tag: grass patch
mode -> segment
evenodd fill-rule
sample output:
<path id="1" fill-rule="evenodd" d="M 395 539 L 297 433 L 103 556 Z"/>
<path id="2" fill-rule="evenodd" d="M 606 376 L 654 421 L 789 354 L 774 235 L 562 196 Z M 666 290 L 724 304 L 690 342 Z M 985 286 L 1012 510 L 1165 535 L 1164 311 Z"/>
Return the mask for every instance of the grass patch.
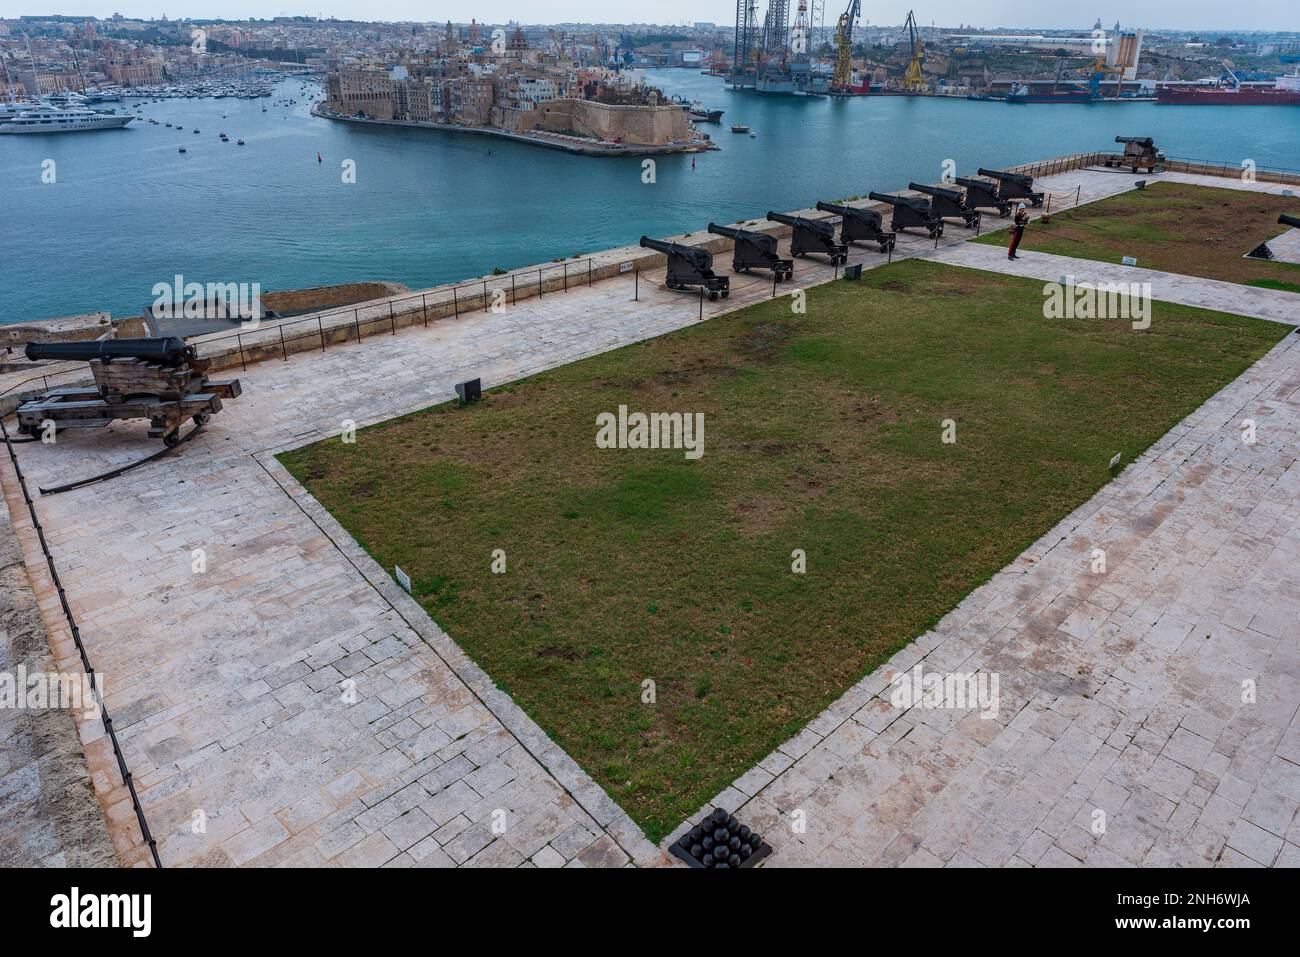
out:
<path id="1" fill-rule="evenodd" d="M 1275 279 L 1255 279 L 1244 284 L 1246 285 L 1289 292 L 1300 293 L 1300 283 L 1286 281 Z"/>
<path id="2" fill-rule="evenodd" d="M 1290 331 L 1282 325 L 1156 302 L 1149 332 L 1133 332 L 1125 322 L 1042 319 L 1042 283 L 906 260 L 809 291 L 806 315 L 793 315 L 785 297 L 495 389 L 473 407 L 442 406 L 367 428 L 353 446 L 330 440 L 280 455 L 281 460 L 386 569 L 398 563 L 413 576 L 415 595 L 456 641 L 657 840 L 839 696 L 848 686 L 929 627 L 1108 480 L 1107 460 L 1119 450 L 1127 463 Z M 596 416 L 624 404 L 632 411 L 703 412 L 706 424 L 704 457 L 688 462 L 682 452 L 596 449 Z M 806 551 L 807 573 L 791 574 L 792 550 Z M 944 419 L 957 422 L 957 444 L 940 442 Z M 491 574 L 491 552 L 506 552 L 507 573 Z M 641 703 L 643 680 L 657 685 L 657 704 Z"/>
<path id="3" fill-rule="evenodd" d="M 1052 215 L 1050 223 L 1030 222 L 1020 249 L 1119 264 L 1125 255 L 1136 257 L 1139 267 L 1245 284 L 1262 285 L 1260 279 L 1300 284 L 1300 264 L 1242 258 L 1254 248 L 1284 231 L 1276 220 L 1282 211 L 1300 216 L 1300 198 L 1168 182 L 1155 182 L 1142 191 L 1133 190 Z M 1008 240 L 1005 230 L 981 236 L 973 241 L 1004 246 Z"/>

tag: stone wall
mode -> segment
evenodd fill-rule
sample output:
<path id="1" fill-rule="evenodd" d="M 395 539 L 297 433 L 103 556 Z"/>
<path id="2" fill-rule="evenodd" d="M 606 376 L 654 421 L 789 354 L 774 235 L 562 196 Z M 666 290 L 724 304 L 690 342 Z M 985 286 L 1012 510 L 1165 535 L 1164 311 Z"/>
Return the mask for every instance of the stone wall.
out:
<path id="1" fill-rule="evenodd" d="M 562 133 L 572 132 L 604 141 L 619 139 L 632 146 L 658 145 L 686 140 L 689 132 L 685 111 L 676 105 L 635 106 L 613 105 L 579 99 L 557 99 L 545 103 L 535 110 L 505 110 L 505 127 L 517 133 L 534 129 Z"/>
<path id="2" fill-rule="evenodd" d="M 404 284 L 391 282 L 359 282 L 265 293 L 261 297 L 261 303 L 267 309 L 277 313 L 296 313 L 311 310 L 319 310 L 392 296 L 410 290 Z"/>
<path id="3" fill-rule="evenodd" d="M 0 867 L 82 866 L 114 866 L 118 864 L 88 772 L 85 754 L 72 715 L 61 709 L 35 710 L 0 708 Z M 21 665 L 27 674 L 56 671 L 47 637 L 5 498 L 0 497 L 0 671 L 14 675 Z M 20 499 L 13 507 L 25 508 Z M 6 482 L 6 490 L 17 483 Z"/>

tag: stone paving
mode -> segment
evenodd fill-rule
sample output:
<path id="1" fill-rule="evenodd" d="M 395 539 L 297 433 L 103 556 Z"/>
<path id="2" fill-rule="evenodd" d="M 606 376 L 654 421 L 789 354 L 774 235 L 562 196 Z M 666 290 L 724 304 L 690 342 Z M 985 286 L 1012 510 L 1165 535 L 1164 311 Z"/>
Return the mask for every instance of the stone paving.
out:
<path id="1" fill-rule="evenodd" d="M 927 257 L 947 264 L 1054 282 L 1064 282 L 1066 277 L 1073 277 L 1073 281 L 1093 283 L 1149 284 L 1153 299 L 1294 324 L 1300 321 L 1300 293 L 1247 286 L 1224 281 L 1186 276 L 1143 268 L 1029 251 L 1022 252 L 1016 260 L 1008 260 L 1004 247 L 963 242 L 960 246 L 944 247 Z"/>
<path id="2" fill-rule="evenodd" d="M 341 347 L 254 366 L 240 375 L 245 391 L 178 453 L 113 481 L 36 502 L 166 865 L 617 865 L 665 862 L 622 811 L 512 703 L 275 462 L 270 452 L 446 400 L 455 382 L 480 375 L 488 387 L 697 322 L 697 299 L 660 288 L 643 273 L 638 304 L 630 277 Z M 1079 854 L 1078 835 L 1054 827 L 1060 780 L 1087 754 L 1066 792 L 1084 802 L 1104 784 L 1115 827 L 1082 856 L 1090 863 L 1130 857 L 1153 827 L 1191 820 L 1181 841 L 1152 839 L 1145 859 L 1195 857 L 1225 827 L 1224 861 L 1260 860 L 1296 798 L 1295 654 L 1286 644 L 1300 591 L 1286 572 L 1298 539 L 1285 517 L 1296 487 L 1285 451 L 1295 445 L 1289 339 L 1061 526 L 1068 541 L 1029 552 L 894 661 L 900 667 L 925 652 L 935 669 L 995 662 L 1003 676 L 1003 716 L 974 722 L 938 710 L 875 715 L 862 711 L 884 673 L 869 676 L 807 730 L 736 783 L 780 849 L 770 863 L 844 862 L 1053 863 L 1060 854 L 1015 847 L 996 860 L 1032 813 L 1009 814 L 1053 799 L 1030 839 Z M 18 448 L 33 487 L 89 475 L 152 452 L 138 422 Z M 79 724 L 90 772 L 121 862 L 141 861 L 136 825 L 94 723 Z M 1079 171 L 1039 182 L 1063 195 L 1082 183 L 1084 202 L 1130 188 L 1134 177 Z M 70 671 L 76 657 L 51 595 L 33 575 L 56 661 Z M 1188 693 L 1249 676 L 1260 678 L 1259 704 L 1249 709 Z M 1092 540 L 1109 543 L 1111 571 L 1103 582 L 1078 582 L 1077 558 Z M 739 278 L 731 300 L 704 304 L 705 319 L 771 296 L 770 284 Z M 1245 451 L 1229 440 L 1243 406 L 1265 421 L 1259 446 Z M 807 833 L 783 842 L 779 817 L 801 801 L 809 808 Z M 929 820 L 941 834 L 902 857 L 896 838 Z M 831 268 L 804 261 L 795 285 L 831 280 Z M 933 253 L 933 244 L 915 236 L 897 254 Z M 954 226 L 939 247 L 952 248 L 968 234 Z M 880 265 L 880 254 L 855 250 L 853 261 Z M 28 569 L 39 562 L 25 542 Z"/>

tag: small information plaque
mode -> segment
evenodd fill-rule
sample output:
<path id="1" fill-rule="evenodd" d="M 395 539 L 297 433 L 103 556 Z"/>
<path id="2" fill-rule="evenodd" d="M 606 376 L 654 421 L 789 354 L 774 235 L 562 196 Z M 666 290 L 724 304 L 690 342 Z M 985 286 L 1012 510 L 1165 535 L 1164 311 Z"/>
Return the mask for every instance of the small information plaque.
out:
<path id="1" fill-rule="evenodd" d="M 402 570 L 399 566 L 395 566 L 394 571 L 397 582 L 410 594 L 412 590 L 412 584 L 409 575 Z"/>

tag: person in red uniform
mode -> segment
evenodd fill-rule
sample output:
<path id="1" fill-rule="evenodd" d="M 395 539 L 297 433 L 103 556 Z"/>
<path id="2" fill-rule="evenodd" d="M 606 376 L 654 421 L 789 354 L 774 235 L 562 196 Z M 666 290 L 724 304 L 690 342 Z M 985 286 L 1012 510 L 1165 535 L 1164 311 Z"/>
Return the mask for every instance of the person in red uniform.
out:
<path id="1" fill-rule="evenodd" d="M 1019 203 L 1014 218 L 1008 254 L 1008 259 L 1018 259 L 1016 252 L 1022 238 L 1029 217 L 1024 203 Z"/>

